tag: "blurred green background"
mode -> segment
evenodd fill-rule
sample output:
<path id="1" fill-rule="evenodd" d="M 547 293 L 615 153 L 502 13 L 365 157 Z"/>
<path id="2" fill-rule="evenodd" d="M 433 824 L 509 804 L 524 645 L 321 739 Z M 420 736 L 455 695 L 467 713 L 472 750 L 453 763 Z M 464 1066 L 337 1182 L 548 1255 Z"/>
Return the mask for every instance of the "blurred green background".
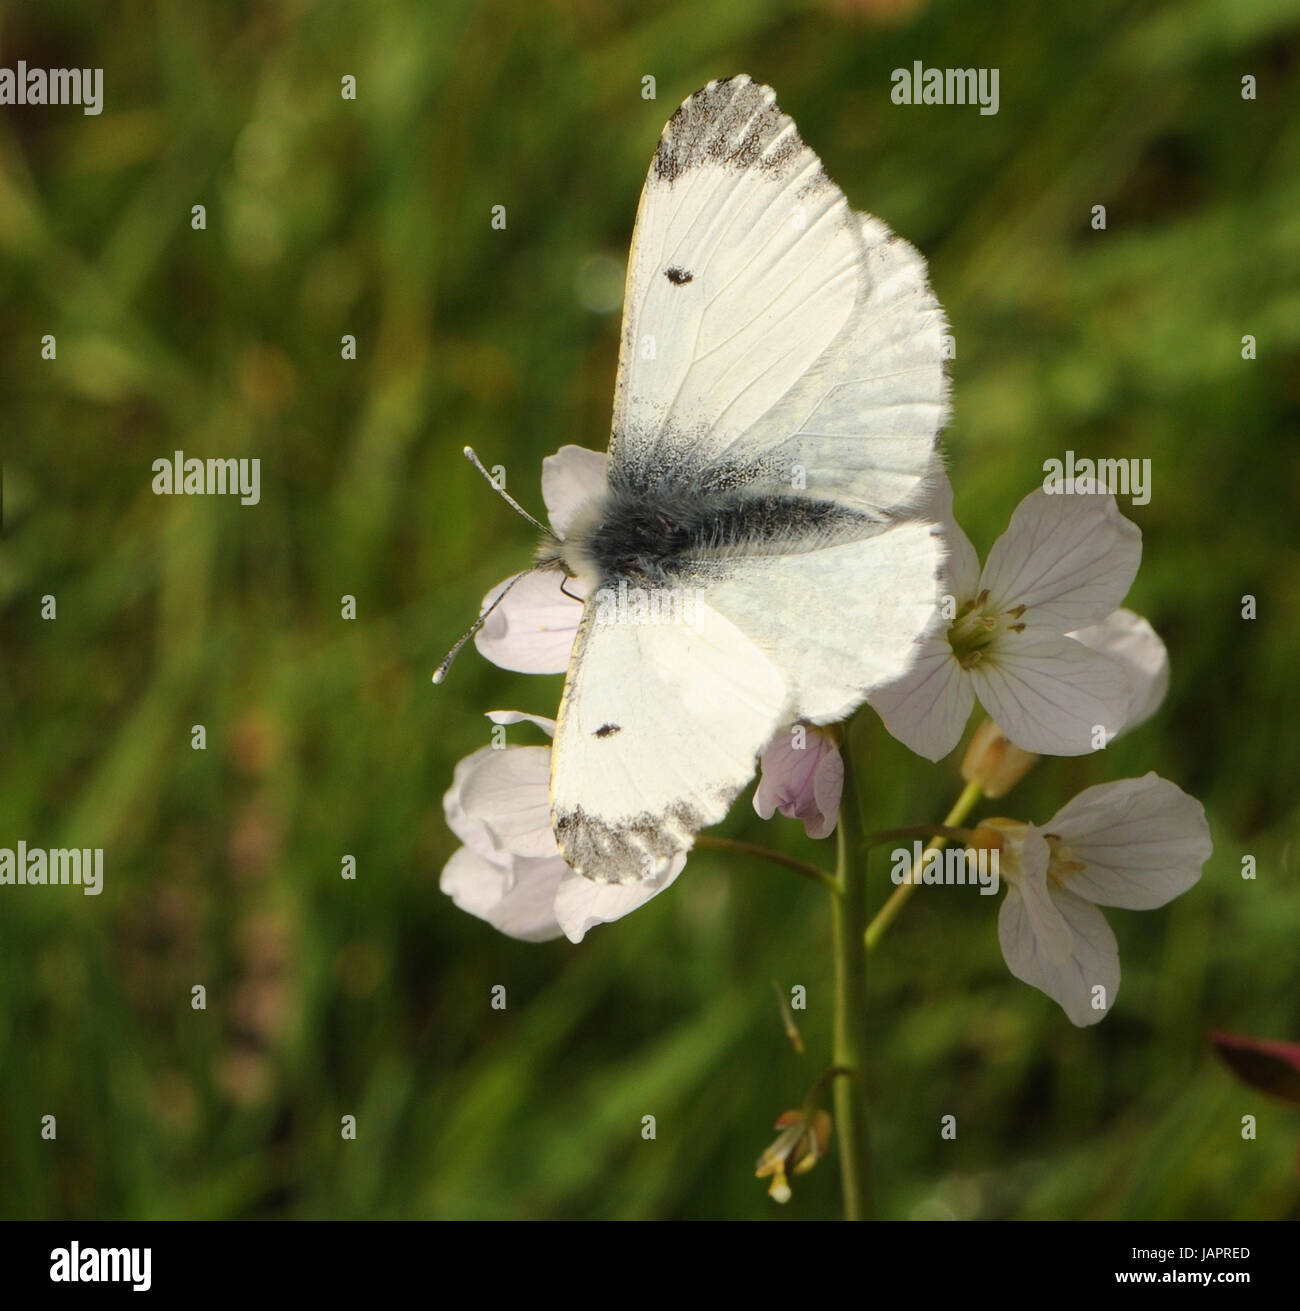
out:
<path id="1" fill-rule="evenodd" d="M 1300 1113 L 1234 1084 L 1206 1045 L 1209 1027 L 1300 1039 L 1300 893 L 1297 889 L 1297 421 L 1300 417 L 1300 5 L 1294 1 L 1056 4 L 846 0 L 830 3 L 357 3 L 72 3 L 0 5 L 0 65 L 104 67 L 106 111 L 0 107 L 0 339 L 5 535 L 0 547 L 0 845 L 104 846 L 106 891 L 0 888 L 0 1215 L 7 1217 L 832 1217 L 840 1212 L 837 1166 L 823 1163 L 779 1209 L 751 1174 L 777 1113 L 799 1103 L 830 1051 L 828 908 L 820 890 L 780 871 L 701 852 L 672 891 L 578 946 L 516 944 L 455 909 L 436 884 L 453 844 L 439 804 L 456 759 L 488 742 L 484 709 L 554 710 L 561 681 L 502 673 L 467 651 L 442 690 L 428 676 L 490 585 L 529 557 L 533 539 L 458 455 L 470 441 L 535 510 L 539 460 L 565 442 L 605 446 L 618 342 L 617 299 L 640 186 L 663 121 L 701 83 L 742 70 L 770 83 L 855 205 L 878 214 L 926 253 L 958 343 L 948 449 L 959 517 L 983 553 L 1052 455 L 1151 457 L 1151 504 L 1122 507 L 1144 530 L 1145 561 L 1128 603 L 1151 618 L 1172 652 L 1173 689 L 1156 719 L 1094 758 L 1045 762 L 1009 797 L 981 810 L 1043 820 L 1080 787 L 1155 769 L 1205 801 L 1217 847 L 1200 885 L 1163 911 L 1108 915 L 1120 941 L 1124 985 L 1106 1022 L 1083 1032 L 1003 966 L 991 898 L 919 893 L 873 958 L 869 1029 L 880 1211 L 890 1217 L 1297 1217 Z M 879 826 L 938 820 L 958 791 L 957 757 L 933 768 L 872 724 L 863 773 Z M 150 462 L 172 452 L 262 459 L 262 503 L 152 495 Z M 1000 68 L 1001 111 L 892 105 L 890 70 L 912 64 Z M 829 862 L 792 821 L 758 822 L 746 796 L 721 831 Z M 783 1037 L 771 981 L 808 988 L 802 1058 Z M 341 1115 L 358 1116 L 358 1141 L 340 1141 Z M 872 899 L 890 890 L 879 859 Z"/>

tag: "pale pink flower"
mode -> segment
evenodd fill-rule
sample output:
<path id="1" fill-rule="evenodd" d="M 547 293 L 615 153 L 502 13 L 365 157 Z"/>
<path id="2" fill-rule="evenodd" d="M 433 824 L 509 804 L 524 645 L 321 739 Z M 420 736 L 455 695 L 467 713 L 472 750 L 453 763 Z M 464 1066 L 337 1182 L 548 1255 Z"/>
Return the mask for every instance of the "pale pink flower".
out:
<path id="1" fill-rule="evenodd" d="M 1164 644 L 1145 619 L 1121 607 L 1099 624 L 1067 635 L 1072 639 L 1116 659 L 1125 669 L 1129 685 L 1129 699 L 1120 735 L 1147 720 L 1161 704 L 1169 685 L 1169 662 Z M 1025 751 L 1012 742 L 995 721 L 988 719 L 979 725 L 967 748 L 961 771 L 966 782 L 979 782 L 986 797 L 997 798 L 1009 791 L 1038 759 L 1038 754 Z"/>
<path id="2" fill-rule="evenodd" d="M 981 571 L 972 544 L 955 522 L 945 524 L 950 554 L 945 573 L 952 609 L 949 626 L 926 639 L 909 673 L 869 698 L 892 734 L 917 753 L 936 761 L 955 748 L 977 698 L 1016 746 L 1042 754 L 1081 755 L 1096 748 L 1099 728 L 1108 740 L 1124 726 L 1134 694 L 1130 671 L 1118 657 L 1072 635 L 1107 621 L 1131 586 L 1141 555 L 1140 530 L 1117 512 L 1113 496 L 1049 495 L 1039 489 L 1023 499 Z"/>
<path id="3" fill-rule="evenodd" d="M 475 644 L 482 655 L 502 668 L 524 673 L 563 673 L 567 667 L 582 612 L 583 584 L 555 569 L 510 576 L 490 590 L 483 600 L 484 610 L 509 586 L 508 593 L 475 636 Z M 605 488 L 606 454 L 569 444 L 543 460 L 542 492 L 551 528 L 558 538 L 564 538 L 582 506 Z"/>
<path id="4" fill-rule="evenodd" d="M 1098 1023 L 1112 1007 L 1121 977 L 1116 939 L 1098 906 L 1148 910 L 1162 906 L 1194 885 L 1213 849 L 1202 805 L 1171 783 L 1150 772 L 1142 777 L 1093 786 L 1078 794 L 1042 826 L 999 819 L 980 822 L 975 844 L 999 849 L 999 877 L 1008 887 L 999 916 L 999 940 L 1010 972 L 1056 1000 L 1076 1026 Z"/>
<path id="5" fill-rule="evenodd" d="M 760 758 L 760 780 L 754 795 L 754 807 L 760 817 L 767 820 L 777 811 L 788 817 L 802 820 L 809 838 L 823 838 L 832 833 L 836 825 L 844 777 L 843 760 L 833 731 L 802 724 L 778 732 Z"/>

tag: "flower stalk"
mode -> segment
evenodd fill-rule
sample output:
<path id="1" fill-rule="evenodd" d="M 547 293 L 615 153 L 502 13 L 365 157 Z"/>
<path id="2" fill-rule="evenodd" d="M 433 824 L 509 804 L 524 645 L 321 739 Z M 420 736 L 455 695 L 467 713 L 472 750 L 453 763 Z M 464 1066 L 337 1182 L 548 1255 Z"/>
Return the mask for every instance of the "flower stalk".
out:
<path id="1" fill-rule="evenodd" d="M 834 1015 L 832 1063 L 840 1071 L 834 1086 L 835 1125 L 838 1135 L 845 1220 L 867 1220 L 874 1217 L 866 1076 L 867 959 L 864 940 L 867 923 L 866 860 L 857 781 L 847 737 L 843 747 L 844 785 L 837 829 L 837 880 L 832 900 L 832 938 L 834 970 Z"/>
<path id="2" fill-rule="evenodd" d="M 871 952 L 919 884 L 910 882 L 901 884 L 897 887 L 864 931 L 864 939 L 866 950 Z M 967 784 L 943 822 L 938 828 L 952 830 L 961 825 L 981 798 L 983 790 L 979 783 L 973 782 Z M 926 850 L 943 850 L 950 838 L 937 833 L 927 845 Z"/>
<path id="3" fill-rule="evenodd" d="M 823 870 L 774 849 L 755 844 L 708 834 L 697 835 L 695 842 L 697 848 L 720 851 L 761 860 L 792 870 L 811 880 L 831 889 L 836 887 L 835 880 Z"/>

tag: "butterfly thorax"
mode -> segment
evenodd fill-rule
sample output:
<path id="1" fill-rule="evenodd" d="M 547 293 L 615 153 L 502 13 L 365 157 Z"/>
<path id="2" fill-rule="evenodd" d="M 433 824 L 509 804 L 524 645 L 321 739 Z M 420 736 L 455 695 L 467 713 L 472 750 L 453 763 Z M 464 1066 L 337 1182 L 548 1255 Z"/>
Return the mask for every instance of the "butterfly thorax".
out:
<path id="1" fill-rule="evenodd" d="M 564 541 L 557 544 L 552 559 L 593 588 L 622 578 L 662 586 L 724 566 L 728 555 L 813 549 L 838 536 L 861 536 L 867 517 L 832 502 L 791 494 L 722 493 L 694 488 L 660 488 L 632 491 L 609 490 L 591 502 L 577 517 Z"/>

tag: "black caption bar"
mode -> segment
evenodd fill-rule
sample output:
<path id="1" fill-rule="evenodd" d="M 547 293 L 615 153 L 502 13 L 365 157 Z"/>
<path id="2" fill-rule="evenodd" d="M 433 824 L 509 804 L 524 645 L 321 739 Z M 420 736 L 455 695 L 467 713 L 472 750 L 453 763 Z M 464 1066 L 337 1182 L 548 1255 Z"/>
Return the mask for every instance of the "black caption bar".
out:
<path id="1" fill-rule="evenodd" d="M 680 1288 L 685 1266 L 656 1259 L 635 1226 L 605 1225 L 597 1238 L 562 1236 L 551 1223 L 475 1224 L 478 1233 L 447 1232 L 447 1222 L 228 1222 L 143 1221 L 135 1223 L 11 1222 L 0 1228 L 0 1289 L 43 1299 L 125 1297 L 139 1302 L 201 1294 L 206 1298 L 270 1291 L 328 1295 L 333 1303 L 349 1296 L 370 1297 L 401 1280 L 436 1296 L 452 1280 L 472 1297 L 476 1280 L 485 1294 L 499 1301 L 513 1277 L 526 1295 L 631 1278 L 643 1297 L 657 1277 L 669 1289 Z M 1280 1291 L 1294 1287 L 1294 1229 L 1282 1223 L 1207 1222 L 1071 1222 L 1020 1224 L 887 1223 L 889 1234 L 847 1234 L 838 1226 L 814 1238 L 801 1234 L 790 1251 L 816 1252 L 816 1268 L 870 1296 L 881 1276 L 918 1294 L 1038 1294 L 1171 1287 L 1229 1290 L 1245 1286 Z M 714 1275 L 736 1297 L 747 1284 L 769 1297 L 783 1282 L 815 1296 L 819 1274 L 800 1260 L 771 1261 L 771 1231 L 732 1224 L 693 1239 L 706 1244 Z M 691 1235 L 673 1236 L 690 1261 Z"/>

